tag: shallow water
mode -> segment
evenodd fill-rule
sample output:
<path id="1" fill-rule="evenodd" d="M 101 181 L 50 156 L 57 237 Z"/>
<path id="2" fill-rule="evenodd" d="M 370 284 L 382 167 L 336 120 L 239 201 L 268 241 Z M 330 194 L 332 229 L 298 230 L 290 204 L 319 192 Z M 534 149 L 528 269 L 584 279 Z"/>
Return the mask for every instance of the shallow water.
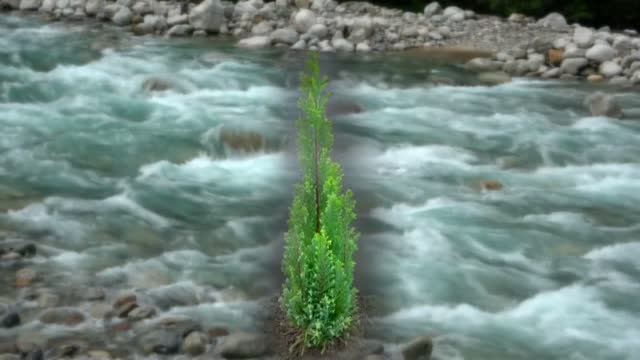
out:
<path id="1" fill-rule="evenodd" d="M 413 56 L 391 55 L 323 56 L 321 65 L 330 76 L 335 109 L 359 106 L 364 111 L 333 116 L 337 158 L 345 167 L 346 181 L 358 198 L 358 226 L 363 234 L 358 255 L 357 284 L 363 294 L 376 299 L 367 336 L 385 341 L 391 347 L 422 334 L 436 335 L 436 359 L 633 359 L 640 351 L 640 208 L 640 117 L 622 121 L 588 116 L 581 102 L 594 88 L 583 84 L 520 80 L 494 87 L 484 86 L 455 64 Z M 229 41 L 132 38 L 111 28 L 88 24 L 47 24 L 30 17 L 0 16 L 0 231 L 6 237 L 34 240 L 42 251 L 34 261 L 47 286 L 66 293 L 100 285 L 112 292 L 138 288 L 150 295 L 174 285 L 195 294 L 200 304 L 166 309 L 168 313 L 195 316 L 205 325 L 221 325 L 233 329 L 252 329 L 264 315 L 257 301 L 276 295 L 281 285 L 280 260 L 292 187 L 297 178 L 293 127 L 296 116 L 297 86 L 304 55 L 279 50 L 247 51 L 235 49 Z M 243 151 L 224 144 L 224 129 L 260 133 L 264 138 L 262 151 Z M 10 332 L 97 332 L 100 324 L 89 322 L 72 330 L 49 329 L 34 321 Z M 10 280 L 15 272 L 4 268 L 0 290 L 6 299 L 20 296 Z M 634 92 L 618 92 L 624 109 L 639 110 L 640 98 Z M 142 86 L 151 77 L 171 84 L 167 92 L 146 92 Z M 495 179 L 505 186 L 499 191 L 482 191 L 481 182 Z"/>

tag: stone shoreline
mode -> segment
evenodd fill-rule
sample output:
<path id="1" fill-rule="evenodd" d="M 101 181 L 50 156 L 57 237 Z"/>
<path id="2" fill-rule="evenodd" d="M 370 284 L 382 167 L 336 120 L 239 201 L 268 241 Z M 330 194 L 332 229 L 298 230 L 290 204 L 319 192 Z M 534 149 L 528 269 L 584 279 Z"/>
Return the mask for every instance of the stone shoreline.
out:
<path id="1" fill-rule="evenodd" d="M 339 4 L 334 0 L 278 0 L 266 3 L 262 0 L 247 0 L 236 3 L 218 0 L 205 0 L 198 4 L 168 0 L 0 0 L 0 8 L 13 10 L 36 11 L 54 20 L 79 20 L 92 17 L 129 29 L 136 35 L 163 35 L 169 37 L 223 35 L 231 35 L 238 39 L 238 46 L 247 48 L 286 47 L 295 50 L 314 50 L 328 52 L 370 52 L 399 51 L 411 49 L 464 48 L 493 52 L 493 56 L 475 59 L 466 64 L 469 70 L 485 73 L 498 73 L 497 79 L 507 79 L 511 76 L 569 79 L 584 79 L 628 86 L 640 84 L 640 38 L 635 30 L 612 32 L 608 27 L 597 30 L 584 27 L 577 24 L 569 25 L 563 15 L 552 13 L 539 21 L 516 13 L 507 18 L 481 15 L 453 6 L 445 8 L 435 1 L 427 5 L 421 14 L 381 7 L 364 2 L 347 2 Z"/>

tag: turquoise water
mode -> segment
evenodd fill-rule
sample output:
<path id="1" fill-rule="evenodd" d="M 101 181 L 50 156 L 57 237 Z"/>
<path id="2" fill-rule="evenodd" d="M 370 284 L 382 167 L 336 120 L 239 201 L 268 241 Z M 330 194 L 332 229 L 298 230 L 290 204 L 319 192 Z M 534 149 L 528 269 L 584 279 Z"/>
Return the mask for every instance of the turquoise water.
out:
<path id="1" fill-rule="evenodd" d="M 363 233 L 358 256 L 357 282 L 362 293 L 376 299 L 367 336 L 383 340 L 390 348 L 421 334 L 435 335 L 437 359 L 635 359 L 640 351 L 640 141 L 640 116 L 623 121 L 589 116 L 581 102 L 594 89 L 584 84 L 520 80 L 494 87 L 483 86 L 457 66 L 410 55 L 367 56 L 322 56 L 322 67 L 330 76 L 335 109 L 358 105 L 363 111 L 333 115 L 337 153 L 358 201 L 358 227 Z M 194 316 L 206 325 L 223 325 L 233 329 L 252 329 L 263 315 L 258 301 L 276 295 L 281 284 L 280 257 L 292 187 L 297 178 L 293 126 L 297 115 L 297 82 L 304 56 L 280 50 L 246 51 L 235 49 L 229 40 L 176 40 L 130 37 L 111 28 L 88 24 L 49 24 L 30 18 L 1 15 L 0 26 L 0 234 L 34 241 L 42 249 L 33 266 L 43 274 L 46 286 L 73 290 L 98 285 L 113 291 L 136 289 L 152 294 L 177 286 L 196 295 L 199 304 L 173 307 L 166 312 Z M 260 151 L 244 151 L 225 144 L 224 132 L 260 133 L 263 145 Z M 605 89 L 618 94 L 625 110 L 640 110 L 637 93 Z M 159 79 L 171 85 L 167 92 L 144 91 L 146 80 Z M 481 182 L 495 179 L 504 185 L 501 191 L 482 191 Z M 77 329 L 52 331 L 99 332 L 99 324 L 89 321 Z M 49 332 L 35 321 L 11 331 Z M 0 289 L 8 297 L 18 296 L 9 282 L 1 282 Z"/>

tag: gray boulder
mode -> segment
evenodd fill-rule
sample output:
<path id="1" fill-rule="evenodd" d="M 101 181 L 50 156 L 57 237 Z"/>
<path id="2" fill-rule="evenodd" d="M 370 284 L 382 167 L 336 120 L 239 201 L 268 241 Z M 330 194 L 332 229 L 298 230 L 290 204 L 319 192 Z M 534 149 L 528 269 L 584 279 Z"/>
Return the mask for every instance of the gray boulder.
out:
<path id="1" fill-rule="evenodd" d="M 105 4 L 105 0 L 87 0 L 86 4 L 85 5 L 85 11 L 87 15 L 91 16 L 95 16 L 104 11 Z"/>
<path id="2" fill-rule="evenodd" d="M 42 3 L 41 7 L 38 10 L 38 11 L 43 12 L 49 12 L 47 13 L 53 12 L 56 7 L 57 1 L 58 0 L 44 0 Z"/>
<path id="3" fill-rule="evenodd" d="M 267 35 L 271 33 L 273 29 L 272 24 L 268 21 L 261 21 L 261 22 L 257 24 L 252 27 L 251 32 L 254 35 Z"/>
<path id="4" fill-rule="evenodd" d="M 181 14 L 179 15 L 175 15 L 167 18 L 167 25 L 169 26 L 173 26 L 177 25 L 186 24 L 189 22 L 189 18 L 187 14 Z"/>
<path id="5" fill-rule="evenodd" d="M 189 23 L 196 29 L 215 33 L 219 32 L 224 20 L 224 8 L 220 0 L 204 0 L 204 1 L 190 10 L 189 17 Z"/>
<path id="6" fill-rule="evenodd" d="M 254 334 L 244 333 L 234 333 L 236 334 L 231 334 L 225 337 L 218 346 L 221 355 L 225 358 L 255 358 L 260 357 L 269 353 L 269 350 L 267 345 L 267 341 L 263 336 Z"/>
<path id="7" fill-rule="evenodd" d="M 570 58 L 562 61 L 561 68 L 563 74 L 577 75 L 580 71 L 588 65 L 588 60 L 584 58 Z"/>
<path id="8" fill-rule="evenodd" d="M 575 43 L 579 46 L 583 48 L 588 48 L 594 44 L 595 38 L 594 31 L 586 27 L 578 26 L 574 32 L 573 39 Z"/>
<path id="9" fill-rule="evenodd" d="M 585 100 L 584 104 L 589 110 L 593 116 L 604 116 L 614 118 L 622 118 L 624 115 L 620 106 L 614 97 L 600 92 L 596 92 L 596 93 L 589 95 Z"/>
<path id="10" fill-rule="evenodd" d="M 297 32 L 291 28 L 284 28 L 282 29 L 278 29 L 271 33 L 270 38 L 273 43 L 282 43 L 286 44 L 291 45 L 295 44 L 298 40 L 299 37 Z"/>
<path id="11" fill-rule="evenodd" d="M 117 25 L 121 26 L 125 26 L 130 24 L 133 17 L 133 13 L 132 12 L 129 8 L 124 6 L 120 6 L 116 13 L 113 16 L 112 21 Z"/>
<path id="12" fill-rule="evenodd" d="M 600 63 L 611 60 L 617 56 L 617 51 L 609 45 L 601 44 L 597 44 L 592 47 L 586 52 L 586 57 L 590 60 L 596 61 Z"/>
<path id="13" fill-rule="evenodd" d="M 304 33 L 308 32 L 311 27 L 317 22 L 316 17 L 313 11 L 306 9 L 300 9 L 296 14 L 294 18 L 294 25 L 296 30 L 300 33 Z"/>
<path id="14" fill-rule="evenodd" d="M 38 10 L 42 4 L 42 0 L 21 0 L 20 2 L 19 9 L 22 10 Z"/>
<path id="15" fill-rule="evenodd" d="M 443 10 L 442 9 L 441 5 L 437 2 L 432 2 L 425 6 L 424 11 L 424 15 L 428 18 L 429 18 L 441 12 Z"/>
<path id="16" fill-rule="evenodd" d="M 565 17 L 559 13 L 553 12 L 538 21 L 538 25 L 550 28 L 554 30 L 563 30 L 567 28 L 568 24 Z"/>
<path id="17" fill-rule="evenodd" d="M 345 52 L 353 52 L 354 50 L 354 44 L 349 41 L 345 39 L 335 39 L 331 42 L 333 47 L 336 51 Z"/>
<path id="18" fill-rule="evenodd" d="M 605 61 L 600 65 L 599 70 L 600 74 L 608 78 L 612 78 L 613 77 L 621 74 L 623 70 L 621 66 L 615 62 L 611 61 Z"/>
<path id="19" fill-rule="evenodd" d="M 309 29 L 308 33 L 311 37 L 319 39 L 323 39 L 327 37 L 329 33 L 327 28 L 324 24 L 318 23 L 316 24 L 315 24 Z"/>

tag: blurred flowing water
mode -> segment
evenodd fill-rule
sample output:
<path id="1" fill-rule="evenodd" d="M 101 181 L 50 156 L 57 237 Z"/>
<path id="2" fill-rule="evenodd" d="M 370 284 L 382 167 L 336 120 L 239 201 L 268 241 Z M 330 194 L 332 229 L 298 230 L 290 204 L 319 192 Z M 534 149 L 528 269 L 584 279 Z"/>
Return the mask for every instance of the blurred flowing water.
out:
<path id="1" fill-rule="evenodd" d="M 640 118 L 622 121 L 588 116 L 581 102 L 594 88 L 584 84 L 520 80 L 488 88 L 450 62 L 400 54 L 343 56 L 322 54 L 322 68 L 331 78 L 336 157 L 343 165 L 347 182 L 358 198 L 358 227 L 363 234 L 358 255 L 357 283 L 362 293 L 376 299 L 367 336 L 385 341 L 390 347 L 426 333 L 436 336 L 436 359 L 635 359 L 640 352 Z M 50 24 L 35 19 L 2 15 L 0 25 L 0 235 L 33 240 L 42 250 L 34 262 L 48 287 L 62 289 L 101 286 L 111 290 L 148 289 L 149 294 L 175 285 L 204 296 L 198 305 L 174 307 L 166 311 L 237 329 L 251 329 L 264 314 L 257 301 L 276 295 L 281 285 L 280 258 L 293 185 L 297 179 L 294 122 L 297 117 L 297 86 L 305 55 L 279 50 L 241 51 L 225 40 L 135 38 L 105 26 Z M 224 143 L 224 129 L 262 135 L 261 151 L 245 151 Z M 0 294 L 8 299 L 17 297 L 8 269 L 1 269 Z M 617 91 L 625 110 L 640 108 L 638 93 Z M 171 86 L 166 92 L 152 92 L 142 89 L 149 78 Z M 482 181 L 497 180 L 504 186 L 500 191 L 482 191 Z M 35 321 L 14 331 L 48 331 Z M 94 322 L 72 331 L 97 332 Z"/>

